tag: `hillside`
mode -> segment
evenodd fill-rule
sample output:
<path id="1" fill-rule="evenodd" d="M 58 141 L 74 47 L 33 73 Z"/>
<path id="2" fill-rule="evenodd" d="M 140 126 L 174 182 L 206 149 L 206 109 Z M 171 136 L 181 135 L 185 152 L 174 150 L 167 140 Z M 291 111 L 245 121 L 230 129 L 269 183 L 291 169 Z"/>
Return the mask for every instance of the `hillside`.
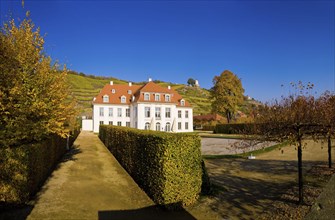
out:
<path id="1" fill-rule="evenodd" d="M 81 110 L 81 115 L 90 116 L 92 115 L 92 105 L 91 105 L 93 98 L 97 95 L 104 85 L 109 83 L 110 81 L 114 81 L 115 84 L 126 84 L 128 81 L 121 80 L 114 78 L 107 78 L 91 76 L 87 76 L 83 74 L 70 73 L 68 76 L 68 82 L 73 95 L 77 99 L 78 106 Z M 208 90 L 200 88 L 195 88 L 191 87 L 181 84 L 176 84 L 157 81 L 158 84 L 162 86 L 166 86 L 170 85 L 174 89 L 180 94 L 182 95 L 184 99 L 190 102 L 193 108 L 194 115 L 205 114 L 210 113 L 210 104 L 209 97 L 210 95 Z M 144 82 L 140 83 L 133 83 L 136 84 L 143 84 Z"/>

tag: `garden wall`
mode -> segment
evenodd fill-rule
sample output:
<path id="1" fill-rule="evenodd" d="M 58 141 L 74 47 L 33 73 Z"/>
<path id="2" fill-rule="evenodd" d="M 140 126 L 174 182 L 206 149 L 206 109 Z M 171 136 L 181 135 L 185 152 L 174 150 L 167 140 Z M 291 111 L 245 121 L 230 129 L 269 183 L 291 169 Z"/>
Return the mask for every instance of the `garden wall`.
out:
<path id="1" fill-rule="evenodd" d="M 139 130 L 130 128 L 104 125 L 100 126 L 99 137 L 122 165 L 138 184 L 153 200 L 156 204 L 168 207 L 179 205 L 188 205 L 194 203 L 201 191 L 202 179 L 202 161 L 200 148 L 201 144 L 199 136 L 194 134 L 181 134 Z"/>

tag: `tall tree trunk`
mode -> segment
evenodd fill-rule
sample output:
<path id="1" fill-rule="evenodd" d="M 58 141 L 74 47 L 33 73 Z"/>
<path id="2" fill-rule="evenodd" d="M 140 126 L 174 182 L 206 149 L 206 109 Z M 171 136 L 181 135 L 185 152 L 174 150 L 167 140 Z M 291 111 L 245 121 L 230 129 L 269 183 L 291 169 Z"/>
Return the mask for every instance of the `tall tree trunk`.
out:
<path id="1" fill-rule="evenodd" d="M 229 124 L 231 120 L 231 114 L 228 110 L 226 113 L 227 123 Z"/>
<path id="2" fill-rule="evenodd" d="M 303 204 L 303 184 L 302 167 L 302 144 L 300 139 L 298 142 L 298 178 L 299 194 L 299 204 Z"/>
<path id="3" fill-rule="evenodd" d="M 333 167 L 332 166 L 331 150 L 331 137 L 332 136 L 328 135 L 328 158 L 329 168 Z"/>

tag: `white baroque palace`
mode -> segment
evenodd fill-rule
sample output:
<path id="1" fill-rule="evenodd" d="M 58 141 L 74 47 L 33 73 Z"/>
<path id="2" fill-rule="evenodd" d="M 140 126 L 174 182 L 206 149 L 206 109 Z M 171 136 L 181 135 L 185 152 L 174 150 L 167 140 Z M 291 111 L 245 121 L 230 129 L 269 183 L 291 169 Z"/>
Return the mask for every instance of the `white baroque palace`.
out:
<path id="1" fill-rule="evenodd" d="M 149 82 L 144 85 L 134 85 L 130 82 L 124 85 L 118 84 L 113 84 L 113 80 L 109 84 L 105 85 L 97 97 L 94 98 L 93 103 L 93 132 L 99 132 L 99 125 L 104 124 L 108 124 L 120 126 L 124 126 L 141 129 L 171 132 L 193 132 L 193 110 L 189 103 L 185 100 L 174 90 L 169 86 L 166 88 L 154 83 L 150 78 Z"/>

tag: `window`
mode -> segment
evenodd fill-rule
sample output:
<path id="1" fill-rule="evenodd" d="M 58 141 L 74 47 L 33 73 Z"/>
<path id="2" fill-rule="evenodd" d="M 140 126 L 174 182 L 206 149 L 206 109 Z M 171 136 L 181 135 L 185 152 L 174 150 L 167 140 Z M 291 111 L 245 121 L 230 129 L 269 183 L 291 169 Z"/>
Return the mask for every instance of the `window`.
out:
<path id="1" fill-rule="evenodd" d="M 188 112 L 189 111 L 185 111 L 185 118 L 188 118 L 189 117 Z"/>
<path id="2" fill-rule="evenodd" d="M 150 116 L 150 107 L 145 107 L 145 117 L 149 118 Z"/>
<path id="3" fill-rule="evenodd" d="M 128 94 L 132 94 L 132 90 L 128 90 Z"/>
<path id="4" fill-rule="evenodd" d="M 130 117 L 130 109 L 128 107 L 126 110 L 126 117 Z"/>
<path id="5" fill-rule="evenodd" d="M 113 121 L 109 121 L 109 125 L 113 125 Z"/>
<path id="6" fill-rule="evenodd" d="M 155 101 L 160 101 L 160 94 L 155 94 Z"/>
<path id="7" fill-rule="evenodd" d="M 144 99 L 145 101 L 149 101 L 150 99 L 150 94 L 149 93 L 145 93 L 144 95 Z"/>
<path id="8" fill-rule="evenodd" d="M 126 122 L 126 127 L 130 127 L 130 122 Z"/>
<path id="9" fill-rule="evenodd" d="M 185 130 L 188 130 L 188 122 L 185 122 Z"/>
<path id="10" fill-rule="evenodd" d="M 123 96 L 121 98 L 121 103 L 126 103 L 126 98 L 127 97 Z"/>
<path id="11" fill-rule="evenodd" d="M 178 122 L 178 130 L 179 130 L 183 129 L 181 127 L 181 122 Z"/>
<path id="12" fill-rule="evenodd" d="M 155 110 L 155 117 L 156 119 L 160 119 L 161 117 L 161 108 L 160 107 L 156 107 Z"/>
<path id="13" fill-rule="evenodd" d="M 166 94 L 168 95 L 165 95 L 165 100 L 166 102 L 170 102 L 170 95 Z"/>
<path id="14" fill-rule="evenodd" d="M 167 118 L 171 118 L 171 108 L 166 108 L 165 111 L 165 117 Z"/>
<path id="15" fill-rule="evenodd" d="M 134 107 L 133 112 L 134 110 L 134 114 L 133 114 L 136 118 L 137 116 L 137 107 Z"/>
<path id="16" fill-rule="evenodd" d="M 160 131 L 160 127 L 161 129 L 160 124 L 159 122 L 157 123 L 156 124 L 156 131 Z"/>
<path id="17" fill-rule="evenodd" d="M 181 110 L 178 110 L 178 118 L 181 118 L 182 117 L 182 113 Z"/>
<path id="18" fill-rule="evenodd" d="M 99 121 L 99 124 L 102 125 L 105 123 L 103 121 Z"/>
<path id="19" fill-rule="evenodd" d="M 117 126 L 121 126 L 122 124 L 121 120 L 120 122 L 119 120 L 117 123 Z"/>
<path id="20" fill-rule="evenodd" d="M 145 123 L 145 128 L 143 129 L 147 130 L 150 130 L 150 123 L 148 122 Z"/>
<path id="21" fill-rule="evenodd" d="M 104 95 L 103 97 L 103 101 L 104 103 L 108 103 L 109 101 L 109 96 L 108 95 Z"/>
<path id="22" fill-rule="evenodd" d="M 180 102 L 181 106 L 185 106 L 185 100 L 181 100 Z"/>
<path id="23" fill-rule="evenodd" d="M 104 116 L 104 109 L 105 108 L 101 107 L 99 109 L 99 114 L 100 116 Z"/>
<path id="24" fill-rule="evenodd" d="M 122 117 L 122 108 L 118 108 L 117 111 L 117 115 L 118 117 Z"/>
<path id="25" fill-rule="evenodd" d="M 113 108 L 109 108 L 109 117 L 112 117 L 113 115 Z"/>
<path id="26" fill-rule="evenodd" d="M 167 122 L 165 127 L 165 131 L 168 132 L 171 130 L 171 124 L 168 122 Z"/>
<path id="27" fill-rule="evenodd" d="M 112 89 L 112 93 L 115 94 L 115 89 Z"/>

